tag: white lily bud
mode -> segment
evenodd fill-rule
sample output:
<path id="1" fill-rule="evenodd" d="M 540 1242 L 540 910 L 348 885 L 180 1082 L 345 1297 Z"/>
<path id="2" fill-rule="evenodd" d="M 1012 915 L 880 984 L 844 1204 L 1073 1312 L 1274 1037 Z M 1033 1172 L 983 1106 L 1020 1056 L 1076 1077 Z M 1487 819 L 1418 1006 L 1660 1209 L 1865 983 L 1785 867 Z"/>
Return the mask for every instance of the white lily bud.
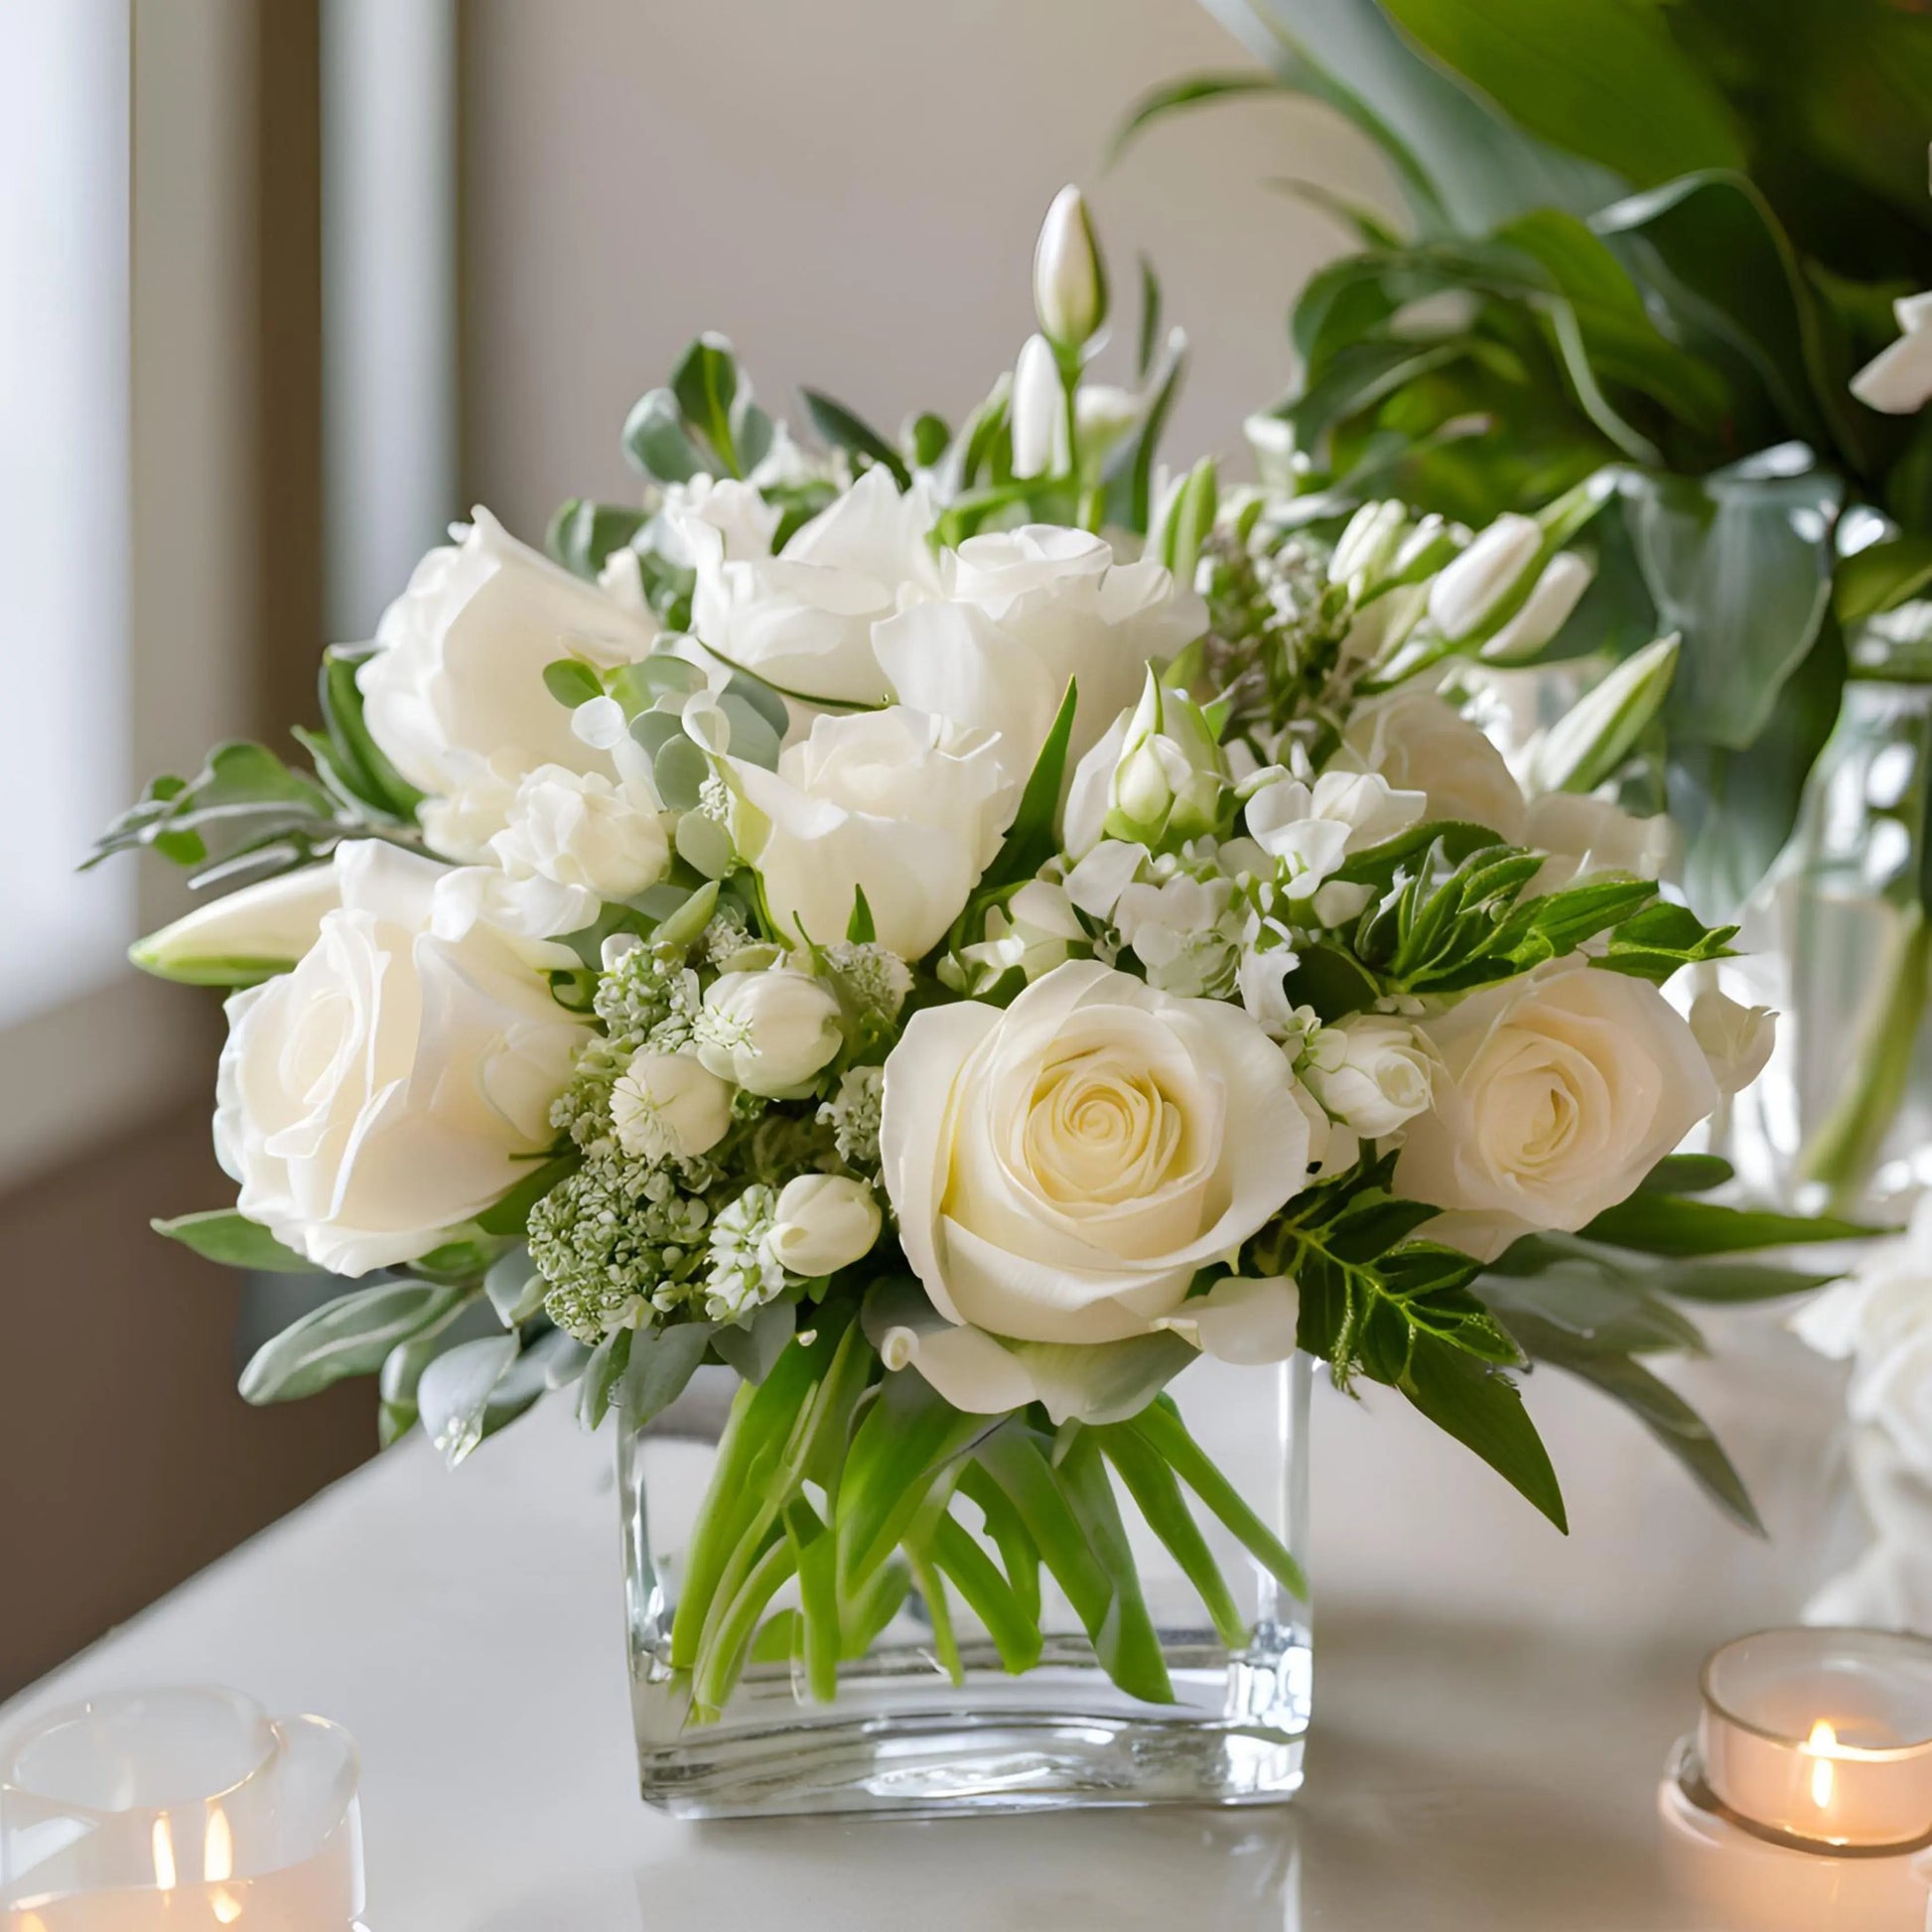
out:
<path id="1" fill-rule="evenodd" d="M 1563 551 L 1551 559 L 1522 607 L 1481 645 L 1479 655 L 1486 663 L 1513 664 L 1529 661 L 1546 646 L 1568 621 L 1594 576 L 1592 566 L 1579 553 Z"/>
<path id="2" fill-rule="evenodd" d="M 1538 555 L 1543 545 L 1543 530 L 1533 518 L 1506 512 L 1478 534 L 1461 554 L 1439 573 L 1432 586 L 1429 601 L 1429 618 L 1446 638 L 1458 641 L 1476 630 Z"/>
<path id="3" fill-rule="evenodd" d="M 1767 1064 L 1775 1042 L 1775 1012 L 1759 1006 L 1746 1007 L 1715 989 L 1707 989 L 1695 998 L 1688 1017 L 1691 1030 L 1722 1092 L 1735 1094 L 1754 1080 Z"/>
<path id="4" fill-rule="evenodd" d="M 294 966 L 315 942 L 324 914 L 342 904 L 338 868 L 325 864 L 247 886 L 192 911 L 131 947 L 129 957 L 136 966 L 156 976 L 189 984 L 228 986 L 263 980 Z"/>
<path id="5" fill-rule="evenodd" d="M 1108 305 L 1107 278 L 1087 207 L 1077 188 L 1069 185 L 1056 194 L 1041 226 L 1035 255 L 1034 284 L 1035 311 L 1043 334 L 1061 352 L 1074 353 L 1097 334 L 1105 321 Z"/>
<path id="6" fill-rule="evenodd" d="M 1589 792 L 1610 777 L 1628 757 L 1667 697 L 1679 657 L 1679 638 L 1675 633 L 1657 640 L 1617 666 L 1548 730 L 1534 749 L 1530 759 L 1532 784 L 1537 791 Z"/>
<path id="7" fill-rule="evenodd" d="M 871 1251 L 882 1229 L 883 1217 L 872 1188 L 854 1177 L 811 1173 L 791 1179 L 778 1194 L 766 1242 L 772 1255 L 789 1274 L 807 1279 L 826 1276 L 860 1261 Z"/>
<path id="8" fill-rule="evenodd" d="M 1025 480 L 1049 473 L 1064 461 L 1064 410 L 1061 380 L 1050 344 L 1036 333 L 1025 343 L 1016 364 L 1010 410 L 1014 477 Z"/>
<path id="9" fill-rule="evenodd" d="M 687 1053 L 638 1050 L 612 1089 L 611 1114 L 617 1140 L 626 1153 L 646 1160 L 687 1159 L 702 1155 L 721 1140 L 732 1122 L 732 1086 Z"/>

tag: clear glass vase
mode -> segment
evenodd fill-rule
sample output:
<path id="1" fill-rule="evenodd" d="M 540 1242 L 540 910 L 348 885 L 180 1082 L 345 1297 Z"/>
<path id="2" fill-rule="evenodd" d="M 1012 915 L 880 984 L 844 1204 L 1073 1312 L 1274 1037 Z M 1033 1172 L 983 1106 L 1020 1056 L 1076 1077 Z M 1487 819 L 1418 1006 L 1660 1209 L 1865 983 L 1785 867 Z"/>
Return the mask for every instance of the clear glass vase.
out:
<path id="1" fill-rule="evenodd" d="M 671 1633 L 694 1527 L 734 1392 L 732 1376 L 702 1369 L 679 1401 L 643 1429 L 621 1428 L 620 1456 L 632 1705 L 644 1798 L 686 1818 L 852 1811 L 919 1815 L 1165 1803 L 1250 1804 L 1286 1801 L 1299 1789 L 1311 1707 L 1311 1606 L 1284 1587 L 1204 1508 L 1191 1511 L 1234 1600 L 1216 1618 L 1117 1476 L 1111 1479 L 1173 1692 L 1173 1702 L 1149 1702 L 1120 1690 L 1101 1666 L 1083 1623 L 1048 1572 L 1039 1575 L 1039 1661 L 1009 1674 L 983 1622 L 928 1570 L 915 1570 L 901 1602 L 880 1633 L 838 1660 L 835 1696 L 816 1699 L 798 1648 L 795 1585 L 770 1599 L 745 1671 L 715 1717 L 695 1712 L 690 1671 L 674 1668 Z M 1306 1573 L 1310 1361 L 1299 1355 L 1283 1366 L 1237 1368 L 1203 1357 L 1170 1387 L 1187 1432 Z M 983 1511 L 956 1490 L 950 1512 L 991 1560 L 1000 1556 Z M 936 1620 L 928 1589 L 944 1595 Z"/>
<path id="2" fill-rule="evenodd" d="M 1737 1098 L 1719 1144 L 1756 1191 L 1844 1213 L 1875 1209 L 1932 1181 L 1932 1031 L 1924 1023 L 1932 976 L 1932 933 L 1922 900 L 1928 768 L 1932 766 L 1932 667 L 1900 648 L 1865 639 L 1831 739 L 1813 770 L 1792 840 L 1745 920 L 1740 946 L 1753 955 L 1713 975 L 1734 997 L 1778 1010 L 1778 1045 L 1764 1076 Z"/>

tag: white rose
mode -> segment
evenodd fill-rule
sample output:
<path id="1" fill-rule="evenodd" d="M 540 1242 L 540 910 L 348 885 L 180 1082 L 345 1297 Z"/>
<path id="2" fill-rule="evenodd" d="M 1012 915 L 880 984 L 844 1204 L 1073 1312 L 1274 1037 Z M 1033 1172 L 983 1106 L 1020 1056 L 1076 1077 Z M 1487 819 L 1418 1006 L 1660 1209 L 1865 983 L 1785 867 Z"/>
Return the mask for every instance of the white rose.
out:
<path id="1" fill-rule="evenodd" d="M 792 1178 L 778 1194 L 767 1242 L 772 1254 L 789 1273 L 807 1279 L 830 1275 L 861 1260 L 871 1251 L 882 1229 L 883 1217 L 872 1188 L 860 1180 L 842 1175 L 811 1173 Z"/>
<path id="2" fill-rule="evenodd" d="M 616 1137 L 624 1151 L 644 1160 L 689 1159 L 704 1154 L 722 1139 L 732 1123 L 732 1086 L 690 1054 L 639 1049 L 613 1087 L 611 1108 Z"/>
<path id="3" fill-rule="evenodd" d="M 548 693 L 541 676 L 547 664 L 570 655 L 609 669 L 646 656 L 657 631 L 655 620 L 634 614 L 509 536 L 488 512 L 480 508 L 459 544 L 431 551 L 378 623 L 375 652 L 356 673 L 369 732 L 401 776 L 437 801 L 456 801 L 453 809 L 424 808 L 423 823 L 432 841 L 453 858 L 479 859 L 523 773 L 545 762 L 585 770 L 598 761 L 571 729 L 571 713 Z"/>
<path id="4" fill-rule="evenodd" d="M 1717 1088 L 1691 1030 L 1656 987 L 1640 979 L 1569 963 L 1471 996 L 1421 1025 L 1441 1058 L 1433 1108 L 1410 1123 L 1394 1185 L 1403 1196 L 1449 1210 L 1432 1226 L 1432 1236 L 1490 1260 L 1519 1235 L 1538 1229 L 1576 1230 L 1631 1193 L 1645 1173 L 1717 1105 Z"/>
<path id="5" fill-rule="evenodd" d="M 914 1016 L 886 1065 L 881 1136 L 882 1171 L 908 1263 L 943 1320 L 1030 1342 L 1099 1344 L 1148 1335 L 1179 1309 L 1200 1266 L 1231 1254 L 1307 1183 L 1310 1129 L 1286 1058 L 1235 1006 L 1173 997 L 1093 962 L 1068 962 L 1025 990 L 1006 1011 L 970 1002 L 924 1009 Z"/>
<path id="6" fill-rule="evenodd" d="M 796 1095 L 839 1051 L 843 1041 L 838 1001 L 829 986 L 806 972 L 776 969 L 726 972 L 707 989 L 695 1033 L 697 1058 L 713 1072 L 756 1094 L 772 1098 Z"/>
<path id="7" fill-rule="evenodd" d="M 325 1270 L 352 1276 L 420 1257 L 511 1189 L 555 1139 L 548 1113 L 592 1028 L 557 1005 L 533 960 L 547 957 L 473 916 L 474 900 L 444 888 L 466 877 L 377 840 L 341 846 L 334 862 L 342 903 L 322 917 L 316 942 L 294 970 L 228 1000 L 229 1036 L 220 1059 L 214 1132 L 217 1158 L 240 1185 L 238 1210 Z"/>
<path id="8" fill-rule="evenodd" d="M 1018 804 L 1019 787 L 992 733 L 959 729 L 944 719 L 897 707 L 875 713 L 816 718 L 806 739 L 782 752 L 775 772 L 743 760 L 727 759 L 735 796 L 734 830 L 741 855 L 757 868 L 770 914 L 781 932 L 824 945 L 844 939 L 861 888 L 872 914 L 878 941 L 904 959 L 917 959 L 942 939 L 996 853 Z"/>
<path id="9" fill-rule="evenodd" d="M 1690 1028 L 1706 1057 L 1721 1093 L 1735 1094 L 1755 1080 L 1769 1060 L 1775 1043 L 1775 1012 L 1760 1006 L 1743 1006 L 1713 987 L 1698 994 L 1689 1013 Z"/>
<path id="10" fill-rule="evenodd" d="M 639 773 L 620 783 L 600 772 L 581 772 L 547 763 L 524 775 L 509 806 L 505 831 L 491 837 L 490 850 L 511 880 L 535 877 L 583 892 L 595 900 L 625 900 L 665 877 L 671 854 L 660 804 L 647 778 Z"/>
<path id="11" fill-rule="evenodd" d="M 1116 718 L 1136 702 L 1149 664 L 1164 664 L 1205 627 L 1203 607 L 1157 562 L 1117 563 L 1108 541 L 1089 532 L 1047 524 L 972 537 L 944 558 L 944 592 L 879 624 L 872 637 L 877 656 L 901 704 L 1002 734 L 1004 755 L 1023 784 L 1056 717 L 1070 679 L 1078 682 L 1078 701 L 1067 766 L 1070 772 Z"/>
<path id="12" fill-rule="evenodd" d="M 1344 734 L 1344 753 L 1385 777 L 1393 787 L 1426 793 L 1429 819 L 1473 823 L 1490 829 L 1511 844 L 1523 842 L 1528 814 L 1522 789 L 1496 746 L 1437 693 L 1406 686 L 1356 712 Z"/>
<path id="13" fill-rule="evenodd" d="M 1588 794 L 1554 792 L 1537 797 L 1530 803 L 1523 843 L 1551 855 L 1523 895 L 1532 897 L 1610 873 L 1645 879 L 1659 879 L 1672 867 L 1678 845 L 1675 823 L 1666 813 L 1642 817 L 1628 813 L 1611 801 Z"/>
<path id="14" fill-rule="evenodd" d="M 1364 1013 L 1349 1016 L 1314 1035 L 1303 1077 L 1311 1092 L 1332 1118 L 1365 1140 L 1390 1135 L 1431 1104 L 1435 1062 L 1429 1042 L 1406 1021 L 1392 1016 Z"/>
<path id="15" fill-rule="evenodd" d="M 901 496 L 888 472 L 875 466 L 824 511 L 797 530 L 776 557 L 734 557 L 725 542 L 706 543 L 690 518 L 679 524 L 696 553 L 692 629 L 703 644 L 786 692 L 838 702 L 874 704 L 891 693 L 872 644 L 874 624 L 891 618 L 906 598 L 936 591 L 938 575 L 926 538 L 934 513 L 921 486 Z"/>

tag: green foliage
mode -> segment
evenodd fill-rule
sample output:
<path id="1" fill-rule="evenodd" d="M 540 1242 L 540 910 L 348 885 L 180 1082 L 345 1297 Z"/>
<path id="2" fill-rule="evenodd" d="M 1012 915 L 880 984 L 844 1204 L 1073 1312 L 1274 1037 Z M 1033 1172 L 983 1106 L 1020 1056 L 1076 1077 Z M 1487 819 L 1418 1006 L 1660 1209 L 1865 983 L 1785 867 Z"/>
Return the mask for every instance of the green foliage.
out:
<path id="1" fill-rule="evenodd" d="M 775 431 L 768 415 L 753 401 L 749 382 L 744 379 L 731 344 L 722 336 L 707 332 L 692 342 L 678 359 L 667 387 L 650 390 L 633 407 L 621 432 L 625 455 L 645 475 L 659 483 L 688 482 L 698 475 L 741 479 L 749 477 L 771 447 Z M 583 538 L 587 552 L 599 540 L 595 523 Z M 567 543 L 573 536 L 567 525 L 562 528 Z"/>
<path id="2" fill-rule="evenodd" d="M 312 1262 L 284 1247 L 266 1228 L 230 1208 L 193 1212 L 168 1219 L 153 1219 L 150 1224 L 155 1232 L 179 1242 L 207 1258 L 225 1265 L 265 1272 L 307 1274 L 320 1273 Z"/>
<path id="3" fill-rule="evenodd" d="M 345 1377 L 375 1373 L 398 1344 L 449 1322 L 471 1295 L 461 1288 L 420 1282 L 390 1281 L 343 1295 L 309 1313 L 264 1344 L 244 1367 L 238 1387 L 245 1401 L 255 1404 L 294 1400 L 317 1392 Z"/>
<path id="4" fill-rule="evenodd" d="M 814 426 L 828 442 L 869 463 L 885 468 L 901 490 L 909 486 L 911 477 L 903 459 L 891 443 L 849 409 L 816 389 L 806 388 L 801 391 Z"/>

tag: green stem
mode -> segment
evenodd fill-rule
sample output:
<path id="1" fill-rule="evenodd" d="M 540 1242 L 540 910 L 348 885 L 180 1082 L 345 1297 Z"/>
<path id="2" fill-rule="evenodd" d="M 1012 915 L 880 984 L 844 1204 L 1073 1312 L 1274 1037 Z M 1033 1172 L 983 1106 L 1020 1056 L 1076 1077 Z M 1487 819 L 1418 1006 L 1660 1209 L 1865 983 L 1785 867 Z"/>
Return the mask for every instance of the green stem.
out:
<path id="1" fill-rule="evenodd" d="M 801 1497 L 793 1500 L 785 1510 L 785 1524 L 799 1581 L 803 1622 L 802 1647 L 809 1693 L 814 1700 L 827 1704 L 836 1698 L 840 1639 L 840 1625 L 835 1542 L 807 1501 Z"/>
<path id="2" fill-rule="evenodd" d="M 707 1634 L 694 1674 L 693 1709 L 698 1722 L 712 1722 L 720 1715 L 743 1671 L 757 1626 L 771 1598 L 796 1570 L 792 1543 L 781 1537 L 767 1547 Z"/>
<path id="3" fill-rule="evenodd" d="M 1009 1674 L 1022 1674 L 1038 1662 L 1043 1642 L 1037 1619 L 1037 1603 L 1029 1611 L 990 1558 L 962 1525 L 948 1515 L 941 1518 L 934 1528 L 931 1545 L 932 1560 L 959 1590 L 964 1600 L 985 1626 Z"/>
<path id="4" fill-rule="evenodd" d="M 964 1670 L 953 1625 L 949 1601 L 943 1581 L 927 1550 L 908 1549 L 907 1553 L 915 1583 L 929 1614 L 935 1655 L 956 1687 L 964 1682 Z"/>
<path id="5" fill-rule="evenodd" d="M 1040 1613 L 1039 1553 L 1013 1503 L 986 1469 L 972 1461 L 961 1472 L 958 1489 L 982 1509 L 987 1533 L 999 1551 L 1009 1586 L 1019 1606 L 1029 1620 L 1036 1623 Z"/>

